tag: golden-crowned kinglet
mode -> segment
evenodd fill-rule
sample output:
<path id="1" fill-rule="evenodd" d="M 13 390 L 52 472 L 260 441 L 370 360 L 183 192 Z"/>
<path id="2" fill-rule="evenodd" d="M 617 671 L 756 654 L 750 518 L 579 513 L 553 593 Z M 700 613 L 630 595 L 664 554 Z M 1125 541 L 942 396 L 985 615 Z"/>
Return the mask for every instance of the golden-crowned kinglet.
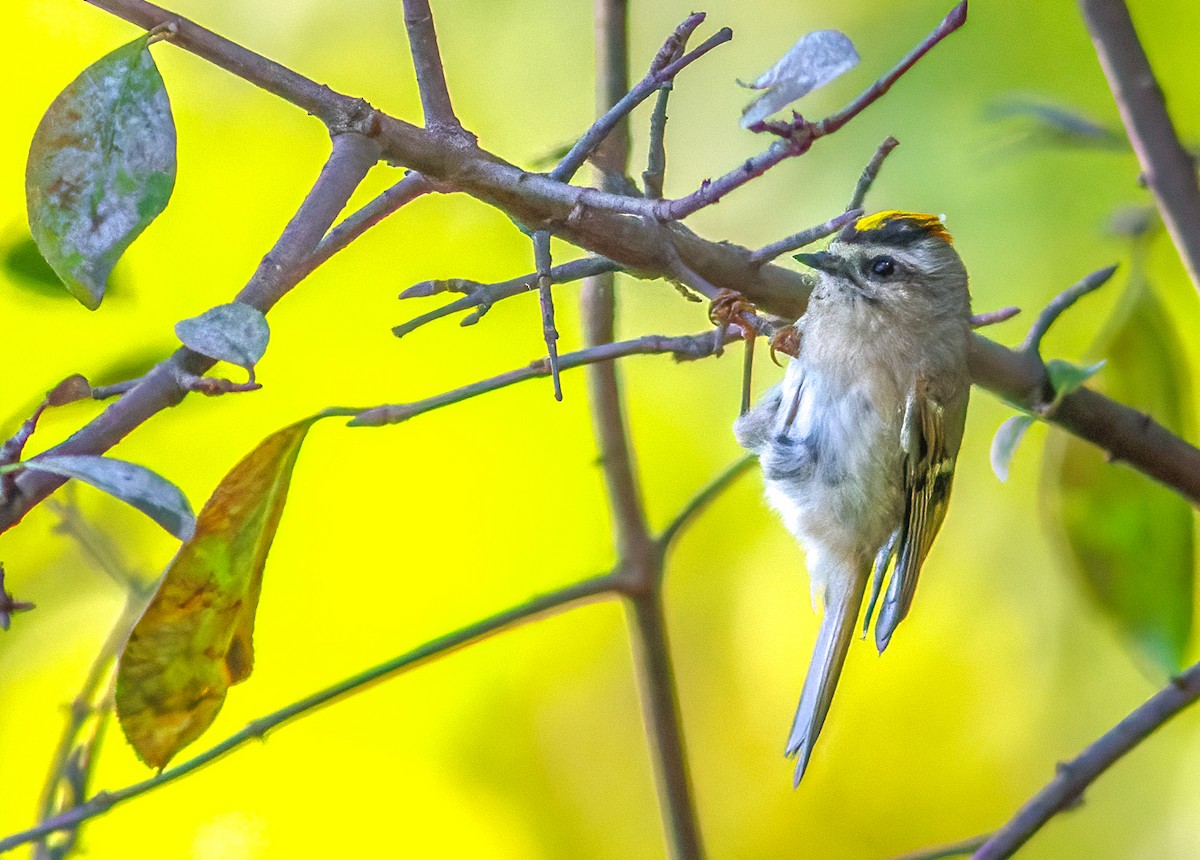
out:
<path id="1" fill-rule="evenodd" d="M 807 311 L 797 323 L 801 345 L 783 380 L 734 425 L 739 444 L 759 454 L 768 500 L 804 547 L 814 600 L 823 600 L 824 614 L 787 747 L 787 755 L 798 757 L 794 780 L 799 785 L 829 709 L 869 580 L 874 584 L 862 629 L 867 630 L 889 561 L 896 559 L 875 627 L 876 644 L 881 653 L 910 607 L 921 567 L 945 515 L 965 419 L 970 384 L 967 362 L 971 312 L 967 273 L 940 218 L 925 214 L 889 211 L 862 218 L 842 232 L 825 251 L 795 257 L 818 272 Z"/>

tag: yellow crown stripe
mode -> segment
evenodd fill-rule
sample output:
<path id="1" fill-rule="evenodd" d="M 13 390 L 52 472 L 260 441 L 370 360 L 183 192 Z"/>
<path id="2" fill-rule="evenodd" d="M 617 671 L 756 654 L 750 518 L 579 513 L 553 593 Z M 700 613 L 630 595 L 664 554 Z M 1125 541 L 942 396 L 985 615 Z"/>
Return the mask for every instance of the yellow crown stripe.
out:
<path id="1" fill-rule="evenodd" d="M 882 228 L 890 222 L 898 220 L 905 220 L 913 222 L 917 227 L 925 230 L 949 243 L 953 242 L 952 236 L 947 230 L 940 216 L 923 213 L 908 212 L 899 210 L 885 210 L 859 219 L 855 224 L 855 229 L 860 232 Z"/>

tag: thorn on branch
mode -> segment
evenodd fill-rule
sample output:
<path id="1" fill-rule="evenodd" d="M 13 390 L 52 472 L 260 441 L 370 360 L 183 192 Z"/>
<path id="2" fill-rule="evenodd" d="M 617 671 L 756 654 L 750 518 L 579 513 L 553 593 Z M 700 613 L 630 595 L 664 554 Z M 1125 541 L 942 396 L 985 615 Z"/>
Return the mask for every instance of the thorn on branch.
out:
<path id="1" fill-rule="evenodd" d="M 1010 306 L 996 310 L 973 315 L 969 320 L 971 327 L 976 329 L 1000 323 L 1012 318 L 1021 312 L 1020 308 L 1014 306 Z"/>

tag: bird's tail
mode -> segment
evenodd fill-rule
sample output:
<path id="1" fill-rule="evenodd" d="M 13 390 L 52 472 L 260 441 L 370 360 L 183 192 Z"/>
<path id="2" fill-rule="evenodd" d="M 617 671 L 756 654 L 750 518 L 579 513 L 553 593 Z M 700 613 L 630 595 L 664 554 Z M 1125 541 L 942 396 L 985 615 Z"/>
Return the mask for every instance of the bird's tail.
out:
<path id="1" fill-rule="evenodd" d="M 826 602 L 818 636 L 785 754 L 798 757 L 795 773 L 795 786 L 801 780 L 829 709 L 845 659 L 847 651 L 857 628 L 856 624 L 866 585 L 866 570 L 856 573 L 852 580 L 842 577 L 831 579 L 826 590 Z"/>

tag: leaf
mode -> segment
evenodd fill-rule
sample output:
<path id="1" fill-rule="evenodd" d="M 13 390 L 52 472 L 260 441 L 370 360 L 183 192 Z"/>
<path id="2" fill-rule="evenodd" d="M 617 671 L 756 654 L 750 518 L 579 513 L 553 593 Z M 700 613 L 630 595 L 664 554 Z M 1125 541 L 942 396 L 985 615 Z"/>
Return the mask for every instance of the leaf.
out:
<path id="1" fill-rule="evenodd" d="M 748 86 L 752 89 L 767 91 L 744 110 L 741 122 L 742 128 L 751 128 L 791 103 L 835 79 L 858 64 L 859 58 L 852 41 L 844 34 L 836 30 L 822 30 L 806 34 L 770 69 Z"/>
<path id="2" fill-rule="evenodd" d="M 127 247 L 165 208 L 173 189 L 176 171 L 176 135 L 165 87 L 148 49 L 149 35 L 145 35 L 103 57 L 84 71 L 51 104 L 33 136 L 26 173 L 27 206 L 32 235 L 44 257 L 70 292 L 92 311 L 100 305 L 111 269 Z"/>
<path id="3" fill-rule="evenodd" d="M 241 302 L 233 302 L 215 307 L 196 317 L 180 321 L 175 328 L 176 334 L 185 346 L 207 357 L 244 367 L 252 373 L 252 368 L 264 354 L 269 340 L 270 330 L 264 314 L 259 310 Z"/>
<path id="4" fill-rule="evenodd" d="M 1017 448 L 1027 429 L 1033 424 L 1035 419 L 1028 415 L 1017 415 L 1011 417 L 1001 424 L 994 435 L 990 457 L 992 469 L 1001 482 L 1007 482 L 1010 465 Z"/>
<path id="5" fill-rule="evenodd" d="M 187 498 L 177 486 L 156 473 L 142 466 L 117 459 L 93 455 L 57 455 L 36 457 L 13 465 L 20 468 L 37 470 L 83 481 L 131 505 L 147 515 L 175 537 L 185 541 L 191 537 L 195 526 L 195 518 Z"/>
<path id="6" fill-rule="evenodd" d="M 179 750 L 199 737 L 212 723 L 223 704 L 228 687 L 249 678 L 253 661 L 252 635 L 264 568 L 286 501 L 291 475 L 303 440 L 318 415 L 288 426 L 266 438 L 225 476 L 199 514 L 194 537 L 184 544 L 164 575 L 155 596 L 130 635 L 119 664 L 115 702 L 121 727 L 141 760 L 161 770 Z"/>
<path id="7" fill-rule="evenodd" d="M 1065 396 L 1080 388 L 1083 384 L 1105 366 L 1105 360 L 1101 360 L 1091 365 L 1080 365 L 1061 359 L 1051 359 L 1045 362 L 1048 378 L 1055 393 L 1054 405 L 1058 404 Z"/>
<path id="8" fill-rule="evenodd" d="M 1022 97 L 1011 97 L 992 104 L 988 109 L 989 118 L 996 120 L 1015 119 L 1026 120 L 1028 124 L 1027 135 L 1029 142 L 1041 145 L 1104 149 L 1118 151 L 1127 150 L 1129 146 L 1126 135 L 1087 116 L 1073 107 Z"/>
<path id="9" fill-rule="evenodd" d="M 1058 484 L 1057 492 L 1048 493 L 1047 512 L 1061 529 L 1069 562 L 1094 600 L 1141 657 L 1169 674 L 1180 669 L 1191 630 L 1193 607 L 1193 513 L 1189 503 L 1162 485 L 1122 464 L 1107 462 L 1102 451 L 1068 434 L 1057 434 L 1047 446 L 1047 476 Z M 1183 438 L 1190 438 L 1184 398 L 1191 390 L 1178 335 L 1165 310 L 1147 284 L 1134 276 L 1111 322 L 1099 339 L 1095 352 L 1108 357 L 1106 372 L 1097 387 L 1112 398 L 1149 413 Z"/>

